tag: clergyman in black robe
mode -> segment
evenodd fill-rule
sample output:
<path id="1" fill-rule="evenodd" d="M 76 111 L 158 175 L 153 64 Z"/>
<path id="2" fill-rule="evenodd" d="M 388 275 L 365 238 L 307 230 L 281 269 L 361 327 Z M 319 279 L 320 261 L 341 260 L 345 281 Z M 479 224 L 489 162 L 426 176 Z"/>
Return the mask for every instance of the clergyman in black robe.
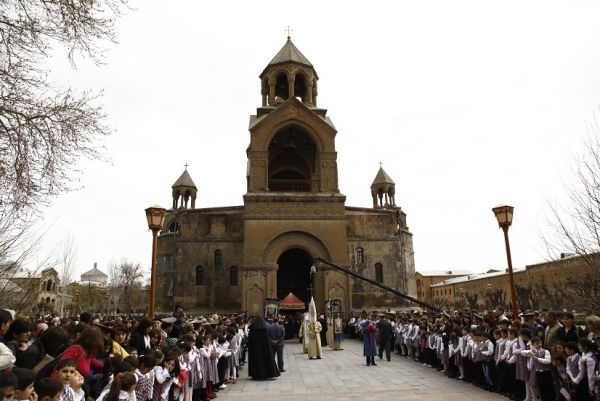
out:
<path id="1" fill-rule="evenodd" d="M 274 359 L 273 348 L 270 340 L 267 335 L 267 324 L 263 317 L 258 314 L 249 326 L 248 345 L 248 372 L 250 377 L 256 380 L 264 380 L 280 376 L 277 366 Z"/>
<path id="2" fill-rule="evenodd" d="M 322 315 L 321 315 L 318 320 L 320 324 L 321 322 L 322 329 L 320 333 L 321 341 L 321 345 L 324 346 L 328 346 L 327 335 L 328 328 L 327 319 Z"/>

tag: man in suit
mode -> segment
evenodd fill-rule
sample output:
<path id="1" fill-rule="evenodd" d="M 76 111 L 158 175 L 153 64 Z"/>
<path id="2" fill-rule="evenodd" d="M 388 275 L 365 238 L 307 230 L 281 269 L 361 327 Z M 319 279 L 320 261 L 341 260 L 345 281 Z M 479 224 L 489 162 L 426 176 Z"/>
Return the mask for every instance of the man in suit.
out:
<path id="1" fill-rule="evenodd" d="M 378 353 L 379 358 L 382 359 L 383 357 L 383 351 L 385 350 L 387 362 L 391 360 L 391 345 L 393 334 L 393 330 L 392 326 L 390 322 L 385 315 L 381 315 L 377 324 L 377 329 L 379 342 Z"/>
<path id="2" fill-rule="evenodd" d="M 267 326 L 267 335 L 271 342 L 274 352 L 276 355 L 279 372 L 285 372 L 284 366 L 283 355 L 283 351 L 285 336 L 285 329 L 283 325 L 284 320 L 283 318 L 274 322 L 271 320 Z"/>

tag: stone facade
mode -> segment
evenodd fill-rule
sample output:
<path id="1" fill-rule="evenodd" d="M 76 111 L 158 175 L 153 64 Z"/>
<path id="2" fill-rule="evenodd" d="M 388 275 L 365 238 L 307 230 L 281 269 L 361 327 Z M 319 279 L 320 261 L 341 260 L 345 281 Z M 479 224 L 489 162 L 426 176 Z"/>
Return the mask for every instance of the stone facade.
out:
<path id="1" fill-rule="evenodd" d="M 448 279 L 471 275 L 474 273 L 467 270 L 448 270 L 446 271 L 438 271 L 416 272 L 415 276 L 417 289 L 417 298 L 422 301 L 431 304 L 433 299 L 433 294 L 431 288 L 431 284 L 436 284 Z"/>
<path id="2" fill-rule="evenodd" d="M 435 276 L 441 279 L 429 284 L 429 291 L 422 294 L 428 294 L 428 297 L 418 297 L 424 301 L 436 305 L 442 306 L 446 309 L 469 307 L 482 310 L 494 307 L 497 302 L 508 307 L 510 303 L 510 286 L 507 270 L 496 270 L 492 269 L 485 273 L 465 275 L 460 277 L 443 277 Z M 568 256 L 562 255 L 560 259 L 525 266 L 524 268 L 517 268 L 513 270 L 515 286 L 522 289 L 527 289 L 529 293 L 529 300 L 524 298 L 517 290 L 520 309 L 557 308 L 562 309 L 568 307 L 570 303 L 568 299 L 564 299 L 564 304 L 560 305 L 554 300 L 544 294 L 543 287 L 549 288 L 550 293 L 555 293 L 557 288 L 568 286 L 568 280 L 573 277 L 586 277 L 591 274 L 595 274 L 588 260 L 593 259 L 593 265 L 600 265 L 598 254 L 587 255 L 587 260 L 579 256 Z M 499 299 L 494 296 L 495 292 L 503 296 Z M 418 272 L 417 277 L 421 278 L 425 273 Z M 477 302 L 469 304 L 468 297 Z"/>
<path id="3" fill-rule="evenodd" d="M 406 215 L 395 203 L 395 184 L 381 167 L 371 187 L 374 208 L 348 207 L 339 189 L 335 137 L 337 132 L 325 109 L 317 107 L 317 75 L 315 69 L 289 40 L 261 74 L 262 104 L 250 119 L 250 143 L 247 149 L 247 188 L 243 206 L 215 208 L 195 208 L 196 188 L 186 169 L 172 187 L 174 208 L 168 211 L 164 229 L 158 239 L 157 310 L 169 311 L 178 304 L 188 311 L 247 311 L 254 313 L 261 311 L 264 298 L 284 298 L 290 291 L 307 303 L 312 294 L 320 311 L 328 298 L 342 298 L 345 310 L 387 306 L 399 307 L 403 301 L 378 291 L 371 285 L 360 283 L 326 266 L 319 266 L 311 287 L 310 270 L 315 256 L 342 266 L 416 297 L 412 235 L 406 224 Z M 187 198 L 192 198 L 192 207 L 187 209 Z"/>

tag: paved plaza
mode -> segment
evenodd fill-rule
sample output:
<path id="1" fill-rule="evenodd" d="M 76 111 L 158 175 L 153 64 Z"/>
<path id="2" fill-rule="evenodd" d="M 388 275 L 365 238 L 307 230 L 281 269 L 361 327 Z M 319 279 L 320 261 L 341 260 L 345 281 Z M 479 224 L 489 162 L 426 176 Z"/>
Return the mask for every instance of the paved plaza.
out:
<path id="1" fill-rule="evenodd" d="M 343 351 L 333 351 L 324 346 L 322 360 L 308 360 L 307 355 L 303 354 L 300 343 L 287 341 L 285 348 L 285 373 L 275 380 L 255 381 L 248 379 L 247 366 L 242 369 L 237 384 L 229 385 L 227 389 L 218 393 L 219 400 L 276 401 L 330 400 L 341 401 L 418 400 L 435 401 L 507 401 L 506 397 L 484 391 L 470 384 L 447 378 L 435 370 L 393 354 L 391 362 L 376 358 L 377 366 L 367 367 L 362 352 L 362 342 L 355 340 L 345 340 Z"/>

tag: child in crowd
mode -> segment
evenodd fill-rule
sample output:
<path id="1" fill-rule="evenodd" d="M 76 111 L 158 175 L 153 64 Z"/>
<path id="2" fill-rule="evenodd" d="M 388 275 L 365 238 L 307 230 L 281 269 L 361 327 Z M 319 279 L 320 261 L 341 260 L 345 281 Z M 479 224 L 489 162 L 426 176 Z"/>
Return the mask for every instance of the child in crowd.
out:
<path id="1" fill-rule="evenodd" d="M 571 397 L 568 391 L 568 376 L 566 370 L 565 357 L 560 353 L 553 353 L 551 357 L 552 369 L 553 390 L 557 401 L 567 401 L 567 397 Z"/>
<path id="2" fill-rule="evenodd" d="M 110 390 L 106 393 L 101 394 L 96 401 L 135 401 L 136 399 L 135 393 L 136 379 L 135 374 L 131 372 L 121 372 L 116 375 L 111 384 Z"/>
<path id="3" fill-rule="evenodd" d="M 479 335 L 481 343 L 480 347 L 481 359 L 481 364 L 484 377 L 484 388 L 489 391 L 493 389 L 494 385 L 492 379 L 492 367 L 494 363 L 494 344 L 484 333 L 480 333 Z"/>
<path id="4" fill-rule="evenodd" d="M 65 359 L 58 362 L 56 369 L 56 377 L 63 385 L 63 391 L 61 397 L 61 401 L 83 401 L 85 397 L 85 393 L 82 389 L 83 382 L 83 378 L 77 370 L 75 361 L 71 359 Z"/>
<path id="5" fill-rule="evenodd" d="M 18 381 L 17 377 L 14 373 L 10 372 L 0 372 L 0 389 L 4 395 L 3 400 L 6 401 L 13 401 L 17 390 L 18 385 Z"/>
<path id="6" fill-rule="evenodd" d="M 57 379 L 48 377 L 49 378 L 44 378 L 37 382 L 36 382 L 34 387 L 39 401 L 59 401 L 63 390 L 63 385 Z"/>
<path id="7" fill-rule="evenodd" d="M 579 371 L 577 376 L 573 380 L 573 382 L 576 387 L 576 394 L 577 400 L 588 401 L 592 401 L 593 397 L 592 396 L 595 382 L 592 378 L 594 375 L 596 367 L 596 360 L 592 348 L 593 345 L 591 341 L 586 338 L 581 338 L 578 343 L 578 348 L 581 353 L 578 363 L 578 367 Z"/>
<path id="8" fill-rule="evenodd" d="M 137 401 L 148 401 L 152 399 L 153 375 L 151 380 L 148 373 L 152 372 L 156 364 L 156 359 L 153 353 L 149 353 L 138 358 L 138 366 L 134 373 L 137 381 L 135 390 Z"/>
<path id="9" fill-rule="evenodd" d="M 14 398 L 15 401 L 37 401 L 37 396 L 34 390 L 34 384 L 35 374 L 32 370 L 23 368 L 13 368 L 13 373 L 17 378 L 17 385 Z"/>
<path id="10" fill-rule="evenodd" d="M 156 367 L 154 370 L 155 377 L 153 389 L 153 394 L 152 401 L 168 401 L 168 395 L 174 379 L 171 375 L 175 368 L 177 356 L 174 353 L 165 355 L 161 365 Z"/>
<path id="11" fill-rule="evenodd" d="M 528 360 L 527 356 L 530 350 L 531 344 L 530 345 L 531 331 L 527 328 L 522 328 L 519 333 L 519 338 L 513 344 L 513 353 L 516 357 L 515 368 L 516 372 L 515 376 L 517 389 L 517 395 L 520 399 L 524 399 L 526 401 L 532 401 L 533 397 L 532 388 L 529 384 L 530 372 L 528 368 Z"/>
<path id="12" fill-rule="evenodd" d="M 516 329 L 512 328 L 507 330 L 507 339 L 505 345 L 505 351 L 502 359 L 505 363 L 506 369 L 505 395 L 512 399 L 518 399 L 516 379 L 516 363 L 517 357 L 514 352 L 515 345 L 518 345 L 518 333 Z"/>
<path id="13" fill-rule="evenodd" d="M 533 337 L 531 340 L 531 350 L 525 356 L 529 358 L 528 363 L 528 368 L 530 372 L 530 377 L 528 382 L 532 389 L 532 393 L 535 401 L 541 398 L 542 401 L 555 401 L 554 387 L 553 386 L 551 370 L 551 356 L 549 351 L 543 348 L 542 342 L 539 337 Z"/>

